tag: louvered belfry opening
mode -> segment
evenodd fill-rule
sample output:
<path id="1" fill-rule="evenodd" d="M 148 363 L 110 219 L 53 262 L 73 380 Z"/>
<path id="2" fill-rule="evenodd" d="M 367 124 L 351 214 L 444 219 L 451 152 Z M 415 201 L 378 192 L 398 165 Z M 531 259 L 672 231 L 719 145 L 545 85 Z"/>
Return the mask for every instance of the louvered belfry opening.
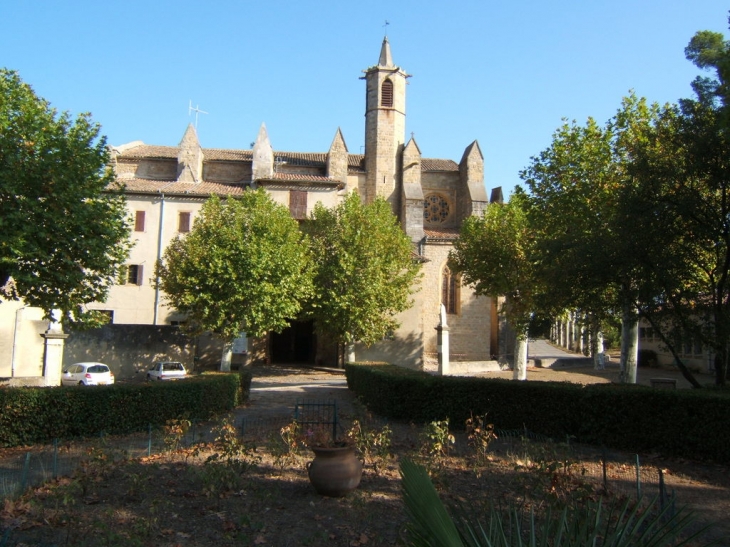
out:
<path id="1" fill-rule="evenodd" d="M 388 79 L 383 82 L 381 90 L 381 106 L 386 107 L 393 107 L 393 82 Z"/>

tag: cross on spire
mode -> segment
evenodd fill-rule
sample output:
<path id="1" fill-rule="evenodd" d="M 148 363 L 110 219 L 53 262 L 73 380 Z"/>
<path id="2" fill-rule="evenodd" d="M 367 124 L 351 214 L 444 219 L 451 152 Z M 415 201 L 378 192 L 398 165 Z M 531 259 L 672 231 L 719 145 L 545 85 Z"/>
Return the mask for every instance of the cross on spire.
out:
<path id="1" fill-rule="evenodd" d="M 384 33 L 386 37 L 387 35 L 387 28 L 389 25 L 390 24 L 388 20 L 385 20 L 383 27 L 384 29 Z"/>

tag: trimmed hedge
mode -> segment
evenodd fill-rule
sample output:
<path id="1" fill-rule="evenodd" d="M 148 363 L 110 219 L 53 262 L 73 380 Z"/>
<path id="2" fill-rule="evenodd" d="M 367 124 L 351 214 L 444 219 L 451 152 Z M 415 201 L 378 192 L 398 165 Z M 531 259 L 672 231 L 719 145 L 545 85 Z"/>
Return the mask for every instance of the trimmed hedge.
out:
<path id="1" fill-rule="evenodd" d="M 175 382 L 157 382 L 141 385 L 118 385 L 93 387 L 13 388 L 0 389 L 0 446 L 7 447 L 48 441 L 55 438 L 65 439 L 105 434 L 123 434 L 146 430 L 150 423 L 154 426 L 185 416 L 191 419 L 203 419 L 232 410 L 240 401 L 247 399 L 246 385 L 250 388 L 250 377 L 247 384 L 243 375 L 231 374 L 207 374 L 199 377 Z"/>
<path id="2" fill-rule="evenodd" d="M 637 452 L 654 451 L 666 455 L 730 463 L 730 394 L 711 389 L 695 390 L 665 390 L 633 385 L 598 384 L 587 386 L 562 382 L 522 382 L 498 379 L 436 376 L 391 365 L 368 365 L 348 364 L 345 368 L 348 385 L 371 411 L 388 418 L 423 423 L 448 417 L 453 427 L 460 428 L 471 414 L 478 415 L 488 414 L 488 419 L 499 429 L 526 429 L 560 440 L 570 436 L 581 442 Z"/>

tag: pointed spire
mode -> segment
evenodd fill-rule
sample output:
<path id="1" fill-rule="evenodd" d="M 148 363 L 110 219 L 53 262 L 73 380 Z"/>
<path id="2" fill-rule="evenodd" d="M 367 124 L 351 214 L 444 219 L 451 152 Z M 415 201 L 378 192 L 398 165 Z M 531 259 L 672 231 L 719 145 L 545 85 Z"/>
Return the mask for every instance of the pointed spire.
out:
<path id="1" fill-rule="evenodd" d="M 387 67 L 394 67 L 393 63 L 390 48 L 390 46 L 386 35 L 384 39 L 382 44 L 378 66 Z"/>
<path id="2" fill-rule="evenodd" d="M 348 150 L 344 138 L 340 129 L 338 128 L 327 155 L 327 176 L 334 180 L 340 181 L 346 184 L 347 180 L 348 156 Z"/>
<path id="3" fill-rule="evenodd" d="M 178 158 L 178 175 L 177 179 L 179 182 L 198 183 L 202 181 L 203 154 L 194 125 L 189 124 L 179 145 Z"/>

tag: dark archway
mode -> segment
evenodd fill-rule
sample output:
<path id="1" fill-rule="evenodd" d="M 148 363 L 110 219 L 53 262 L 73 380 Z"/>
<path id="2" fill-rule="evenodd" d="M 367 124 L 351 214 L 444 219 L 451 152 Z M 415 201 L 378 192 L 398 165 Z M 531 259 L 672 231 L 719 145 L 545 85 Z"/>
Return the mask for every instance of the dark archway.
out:
<path id="1" fill-rule="evenodd" d="M 280 364 L 291 363 L 313 364 L 315 360 L 316 350 L 316 340 L 313 321 L 292 321 L 289 326 L 280 333 L 272 332 L 270 337 L 271 345 L 270 350 L 271 362 Z"/>

